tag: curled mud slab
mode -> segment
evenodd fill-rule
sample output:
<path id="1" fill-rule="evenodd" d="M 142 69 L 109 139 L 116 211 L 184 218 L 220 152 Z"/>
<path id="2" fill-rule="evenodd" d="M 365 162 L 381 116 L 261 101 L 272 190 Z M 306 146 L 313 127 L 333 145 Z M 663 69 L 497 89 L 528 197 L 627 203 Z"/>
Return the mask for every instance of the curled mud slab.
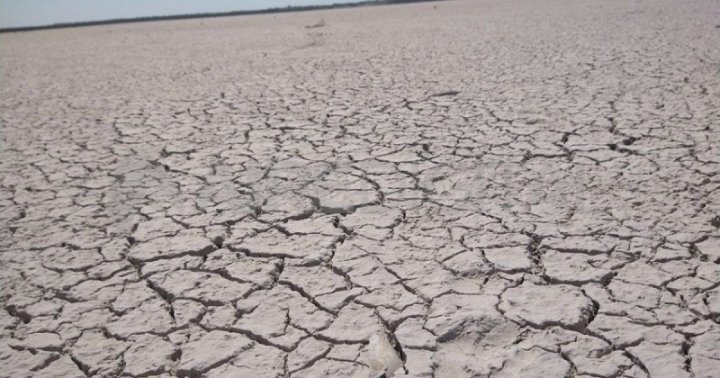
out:
<path id="1" fill-rule="evenodd" d="M 0 375 L 19 377 L 147 376 L 212 377 L 367 377 L 363 349 L 369 334 L 386 330 L 402 345 L 411 377 L 711 377 L 720 371 L 720 102 L 718 2 L 710 0 L 588 1 L 487 0 L 446 2 L 340 10 L 76 28 L 0 35 Z"/>

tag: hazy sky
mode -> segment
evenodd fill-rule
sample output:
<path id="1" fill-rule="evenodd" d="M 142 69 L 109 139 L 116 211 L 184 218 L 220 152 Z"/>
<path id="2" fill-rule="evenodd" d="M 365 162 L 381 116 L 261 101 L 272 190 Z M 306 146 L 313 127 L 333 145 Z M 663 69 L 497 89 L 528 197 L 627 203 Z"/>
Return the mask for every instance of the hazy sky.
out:
<path id="1" fill-rule="evenodd" d="M 219 12 L 241 10 L 253 10 L 291 6 L 312 5 L 353 2 L 358 0 L 182 0 L 0 0 L 0 28 L 42 25 L 58 23 L 97 20 L 194 13 Z"/>

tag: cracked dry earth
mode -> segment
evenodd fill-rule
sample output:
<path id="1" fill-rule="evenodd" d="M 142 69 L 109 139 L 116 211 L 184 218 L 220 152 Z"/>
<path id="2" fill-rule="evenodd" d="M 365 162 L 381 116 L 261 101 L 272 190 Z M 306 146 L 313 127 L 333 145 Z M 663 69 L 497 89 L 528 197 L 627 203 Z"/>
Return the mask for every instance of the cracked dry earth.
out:
<path id="1" fill-rule="evenodd" d="M 387 330 L 402 344 L 411 377 L 720 377 L 720 26 L 720 3 L 714 0 L 664 1 L 461 1 L 312 12 L 105 26 L 0 35 L 0 304 L 0 375 L 8 377 L 368 377 L 363 349 L 370 333 Z M 305 28 L 323 18 L 326 26 Z"/>

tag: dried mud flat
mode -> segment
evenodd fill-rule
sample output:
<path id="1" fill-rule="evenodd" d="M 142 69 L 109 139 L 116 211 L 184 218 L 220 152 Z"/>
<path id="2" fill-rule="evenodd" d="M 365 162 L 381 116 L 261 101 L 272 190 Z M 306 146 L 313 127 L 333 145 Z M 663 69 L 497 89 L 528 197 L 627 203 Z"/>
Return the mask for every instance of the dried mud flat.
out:
<path id="1" fill-rule="evenodd" d="M 0 35 L 0 377 L 150 376 L 211 377 L 367 377 L 362 349 L 370 333 L 386 329 L 398 339 L 407 355 L 408 377 L 717 377 L 720 371 L 720 13 L 718 1 L 462 1 L 315 12 L 106 26 Z"/>

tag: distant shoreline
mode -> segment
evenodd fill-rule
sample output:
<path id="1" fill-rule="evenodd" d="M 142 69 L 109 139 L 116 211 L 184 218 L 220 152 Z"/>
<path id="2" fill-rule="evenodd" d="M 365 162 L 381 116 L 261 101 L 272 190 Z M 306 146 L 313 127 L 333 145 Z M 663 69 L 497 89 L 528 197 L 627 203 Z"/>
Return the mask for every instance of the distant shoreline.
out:
<path id="1" fill-rule="evenodd" d="M 280 13 L 295 12 L 344 8 L 379 5 L 385 5 L 409 3 L 439 1 L 441 0 L 361 0 L 356 2 L 346 3 L 336 3 L 327 5 L 305 6 L 290 6 L 282 8 L 273 8 L 256 10 L 218 12 L 174 15 L 114 19 L 68 23 L 61 23 L 45 25 L 20 27 L 0 28 L 0 33 L 8 33 L 65 28 L 69 28 L 115 24 L 175 20 L 237 16 Z"/>

